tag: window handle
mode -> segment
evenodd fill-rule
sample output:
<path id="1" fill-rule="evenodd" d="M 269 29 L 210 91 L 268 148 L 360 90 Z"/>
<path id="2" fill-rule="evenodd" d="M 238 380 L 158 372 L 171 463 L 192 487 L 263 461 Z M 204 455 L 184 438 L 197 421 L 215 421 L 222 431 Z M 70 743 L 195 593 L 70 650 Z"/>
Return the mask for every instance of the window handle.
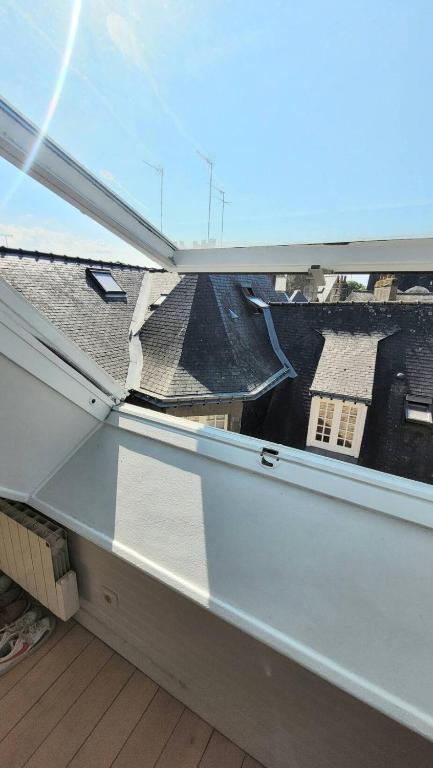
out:
<path id="1" fill-rule="evenodd" d="M 275 449 L 263 447 L 260 454 L 261 458 L 261 464 L 266 467 L 273 468 L 275 467 L 279 460 L 279 451 Z"/>

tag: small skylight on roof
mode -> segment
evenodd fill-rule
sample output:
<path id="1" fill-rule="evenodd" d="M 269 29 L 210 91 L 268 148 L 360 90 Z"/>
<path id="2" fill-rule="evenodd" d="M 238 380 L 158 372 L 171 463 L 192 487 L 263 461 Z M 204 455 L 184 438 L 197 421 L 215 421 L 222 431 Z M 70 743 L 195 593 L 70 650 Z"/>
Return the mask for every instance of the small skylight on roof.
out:
<path id="1" fill-rule="evenodd" d="M 259 310 L 262 310 L 269 306 L 268 304 L 260 298 L 255 295 L 253 288 L 249 285 L 242 285 L 241 288 L 242 292 L 249 303 L 254 306 Z"/>
<path id="2" fill-rule="evenodd" d="M 150 305 L 150 309 L 153 310 L 157 308 L 163 304 L 168 295 L 167 293 L 163 293 Z"/>
<path id="3" fill-rule="evenodd" d="M 89 268 L 85 271 L 92 279 L 107 301 L 127 301 L 127 294 L 116 281 L 113 276 L 111 270 L 107 269 L 99 269 Z"/>
<path id="4" fill-rule="evenodd" d="M 428 425 L 433 423 L 432 412 L 432 402 L 431 398 L 424 398 L 408 395 L 406 396 L 405 411 L 405 415 L 406 421 L 414 422 Z"/>

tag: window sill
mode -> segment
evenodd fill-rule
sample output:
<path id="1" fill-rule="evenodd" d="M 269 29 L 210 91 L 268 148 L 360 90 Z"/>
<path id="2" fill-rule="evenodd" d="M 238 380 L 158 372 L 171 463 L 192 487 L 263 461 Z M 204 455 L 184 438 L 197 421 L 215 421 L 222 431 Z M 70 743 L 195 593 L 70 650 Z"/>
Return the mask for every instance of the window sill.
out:
<path id="1" fill-rule="evenodd" d="M 354 464 L 358 464 L 358 458 L 356 457 L 334 451 L 327 450 L 312 446 L 307 446 L 305 450 L 310 453 L 312 453 L 345 462 Z"/>

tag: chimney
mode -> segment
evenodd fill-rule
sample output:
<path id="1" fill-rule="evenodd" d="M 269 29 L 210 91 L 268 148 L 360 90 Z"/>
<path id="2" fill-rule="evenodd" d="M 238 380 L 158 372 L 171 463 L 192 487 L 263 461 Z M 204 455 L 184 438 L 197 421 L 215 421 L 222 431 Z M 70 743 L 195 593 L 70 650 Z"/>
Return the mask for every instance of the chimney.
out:
<path id="1" fill-rule="evenodd" d="M 396 277 L 389 275 L 391 276 L 384 277 L 380 279 L 375 283 L 374 290 L 374 301 L 383 302 L 396 301 L 397 295 L 398 281 Z"/>
<path id="2" fill-rule="evenodd" d="M 345 301 L 349 292 L 345 275 L 338 275 L 334 286 L 330 300 L 333 302 L 338 302 Z"/>

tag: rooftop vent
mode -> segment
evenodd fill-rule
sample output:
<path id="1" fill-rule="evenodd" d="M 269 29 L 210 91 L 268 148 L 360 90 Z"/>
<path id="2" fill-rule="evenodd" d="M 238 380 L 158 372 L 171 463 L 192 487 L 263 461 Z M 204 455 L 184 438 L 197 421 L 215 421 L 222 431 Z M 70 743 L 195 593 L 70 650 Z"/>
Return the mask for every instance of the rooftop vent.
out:
<path id="1" fill-rule="evenodd" d="M 168 295 L 167 293 L 163 293 L 149 306 L 150 310 L 153 310 L 157 308 L 163 304 Z"/>
<path id="2" fill-rule="evenodd" d="M 111 270 L 107 269 L 102 269 L 87 268 L 86 272 L 106 301 L 114 302 L 117 301 L 127 301 L 127 294 L 116 281 L 113 276 Z"/>

